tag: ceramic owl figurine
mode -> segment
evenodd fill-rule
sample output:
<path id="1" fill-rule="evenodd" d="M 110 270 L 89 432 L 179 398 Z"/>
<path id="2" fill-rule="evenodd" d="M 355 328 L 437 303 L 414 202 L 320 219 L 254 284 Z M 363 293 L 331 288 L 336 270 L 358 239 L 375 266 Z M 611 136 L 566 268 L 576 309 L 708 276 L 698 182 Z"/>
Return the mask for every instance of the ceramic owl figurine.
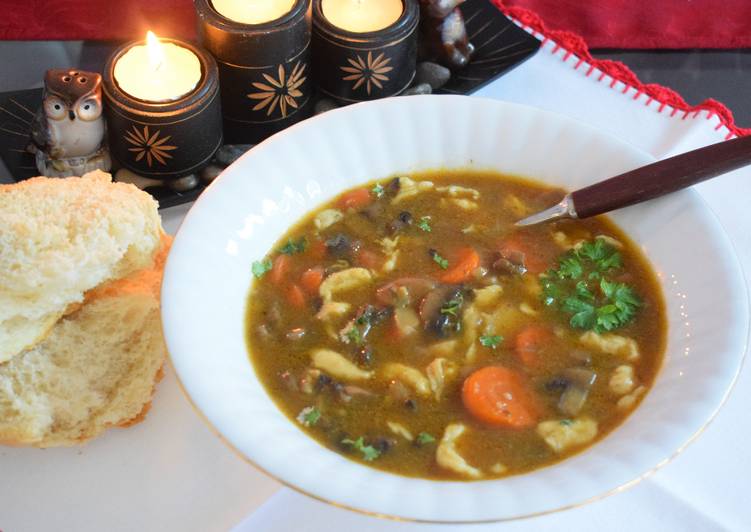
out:
<path id="1" fill-rule="evenodd" d="M 106 126 L 102 111 L 101 76 L 95 73 L 73 70 L 53 69 L 46 72 L 44 81 L 43 104 L 37 113 L 32 125 L 32 149 L 36 154 L 36 165 L 41 174 L 50 177 L 64 177 L 83 174 L 97 169 L 108 171 L 111 166 L 111 159 L 104 143 Z"/>

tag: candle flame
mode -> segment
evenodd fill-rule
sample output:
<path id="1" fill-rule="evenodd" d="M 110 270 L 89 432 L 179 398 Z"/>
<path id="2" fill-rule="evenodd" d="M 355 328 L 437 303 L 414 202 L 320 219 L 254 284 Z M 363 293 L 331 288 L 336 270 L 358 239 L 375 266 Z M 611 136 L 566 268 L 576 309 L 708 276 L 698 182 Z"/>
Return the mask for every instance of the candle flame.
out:
<path id="1" fill-rule="evenodd" d="M 164 54 L 162 46 L 157 36 L 152 31 L 148 31 L 146 38 L 148 55 L 152 69 L 155 71 L 159 70 L 164 60 Z"/>

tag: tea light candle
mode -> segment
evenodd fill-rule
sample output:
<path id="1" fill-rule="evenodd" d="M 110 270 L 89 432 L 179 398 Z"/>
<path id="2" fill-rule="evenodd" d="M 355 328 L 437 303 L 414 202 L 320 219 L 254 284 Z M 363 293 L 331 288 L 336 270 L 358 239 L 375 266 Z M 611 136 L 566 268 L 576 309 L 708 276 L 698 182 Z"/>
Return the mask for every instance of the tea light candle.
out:
<path id="1" fill-rule="evenodd" d="M 290 12 L 296 0 L 213 0 L 212 3 L 215 10 L 221 15 L 233 21 L 245 24 L 260 24 L 273 21 Z"/>
<path id="2" fill-rule="evenodd" d="M 133 97 L 152 102 L 164 102 L 177 100 L 194 90 L 201 78 L 201 67 L 198 57 L 189 49 L 173 43 L 162 43 L 150 30 L 147 34 L 146 45 L 137 45 L 130 48 L 116 63 L 114 69 L 115 80 L 121 89 Z"/>
<path id="3" fill-rule="evenodd" d="M 312 106 L 312 74 L 309 62 L 311 29 L 310 0 L 194 0 L 198 24 L 198 40 L 214 57 L 218 64 L 225 138 L 228 143 L 245 144 L 256 144 L 271 135 L 309 116 Z"/>
<path id="4" fill-rule="evenodd" d="M 404 10 L 403 0 L 322 0 L 322 7 L 323 15 L 335 26 L 354 33 L 363 33 L 381 30 L 395 23 L 401 16 Z"/>
<path id="5" fill-rule="evenodd" d="M 170 39 L 159 40 L 150 32 L 146 42 L 132 42 L 124 44 L 111 55 L 106 64 L 103 76 L 103 93 L 110 152 L 122 167 L 144 178 L 160 180 L 176 180 L 198 172 L 209 163 L 223 139 L 218 70 L 215 60 L 206 50 L 187 42 Z"/>
<path id="6" fill-rule="evenodd" d="M 335 99 L 344 104 L 394 96 L 405 90 L 415 78 L 418 42 L 419 0 L 313 0 L 313 16 L 312 61 L 316 68 L 315 80 L 319 92 Z"/>

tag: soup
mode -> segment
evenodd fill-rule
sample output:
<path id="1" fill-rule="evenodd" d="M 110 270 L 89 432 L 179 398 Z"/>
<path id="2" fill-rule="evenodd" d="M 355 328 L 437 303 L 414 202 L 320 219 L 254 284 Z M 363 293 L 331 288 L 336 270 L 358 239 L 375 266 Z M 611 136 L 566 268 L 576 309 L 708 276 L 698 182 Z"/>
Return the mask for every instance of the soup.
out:
<path id="1" fill-rule="evenodd" d="M 251 265 L 255 279 L 247 308 L 247 341 L 256 373 L 279 407 L 302 430 L 328 448 L 370 466 L 403 475 L 444 480 L 479 480 L 521 473 L 560 461 L 597 441 L 620 424 L 645 396 L 659 368 L 667 334 L 664 307 L 656 277 L 639 249 L 609 219 L 569 220 L 525 228 L 514 227 L 516 221 L 559 200 L 563 192 L 531 181 L 491 173 L 440 171 L 384 180 L 348 191 L 295 224 L 267 256 Z"/>

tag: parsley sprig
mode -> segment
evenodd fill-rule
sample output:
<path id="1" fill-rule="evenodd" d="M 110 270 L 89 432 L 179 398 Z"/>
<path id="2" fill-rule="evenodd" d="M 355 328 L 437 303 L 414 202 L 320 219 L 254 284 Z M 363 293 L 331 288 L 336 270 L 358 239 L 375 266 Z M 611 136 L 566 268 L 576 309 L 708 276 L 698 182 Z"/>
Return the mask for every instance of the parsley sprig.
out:
<path id="1" fill-rule="evenodd" d="M 286 244 L 282 248 L 278 249 L 281 254 L 291 255 L 299 253 L 303 253 L 307 248 L 308 243 L 306 237 L 302 236 L 296 241 L 290 238 Z"/>
<path id="2" fill-rule="evenodd" d="M 370 445 L 366 445 L 363 437 L 361 436 L 356 440 L 352 440 L 348 438 L 342 440 L 341 443 L 348 446 L 361 453 L 364 460 L 367 461 L 372 461 L 380 457 L 381 453 L 378 449 Z"/>
<path id="3" fill-rule="evenodd" d="M 601 333 L 623 327 L 632 321 L 641 305 L 641 301 L 632 288 L 625 284 L 608 280 L 605 275 L 622 266 L 622 257 L 616 249 L 601 239 L 596 239 L 592 242 L 586 242 L 577 249 L 568 252 L 559 259 L 558 268 L 549 270 L 542 276 L 543 296 L 544 303 L 549 306 L 556 306 L 571 317 L 569 322 L 572 327 Z"/>
<path id="4" fill-rule="evenodd" d="M 422 216 L 417 224 L 418 228 L 425 232 L 432 232 L 432 228 L 430 224 L 431 218 L 430 216 Z"/>
<path id="5" fill-rule="evenodd" d="M 379 183 L 378 182 L 371 190 L 372 194 L 377 198 L 381 198 L 384 195 L 385 191 L 384 187 Z"/>
<path id="6" fill-rule="evenodd" d="M 314 406 L 309 406 L 300 411 L 296 419 L 300 423 L 306 427 L 310 427 L 315 425 L 321 417 L 321 413 L 319 409 Z"/>
<path id="7" fill-rule="evenodd" d="M 502 343 L 504 339 L 503 336 L 497 335 L 482 335 L 479 339 L 482 346 L 490 348 L 495 349 Z"/>
<path id="8" fill-rule="evenodd" d="M 272 269 L 273 265 L 272 260 L 267 258 L 260 261 L 256 261 L 252 263 L 251 269 L 253 274 L 256 279 L 262 278 L 266 273 Z"/>
<path id="9" fill-rule="evenodd" d="M 433 261 L 439 265 L 443 270 L 448 269 L 449 261 L 445 258 L 440 255 L 438 251 L 434 249 L 430 249 L 429 254 Z"/>
<path id="10" fill-rule="evenodd" d="M 435 437 L 430 434 L 426 432 L 420 432 L 415 440 L 418 445 L 421 446 L 436 442 Z"/>

